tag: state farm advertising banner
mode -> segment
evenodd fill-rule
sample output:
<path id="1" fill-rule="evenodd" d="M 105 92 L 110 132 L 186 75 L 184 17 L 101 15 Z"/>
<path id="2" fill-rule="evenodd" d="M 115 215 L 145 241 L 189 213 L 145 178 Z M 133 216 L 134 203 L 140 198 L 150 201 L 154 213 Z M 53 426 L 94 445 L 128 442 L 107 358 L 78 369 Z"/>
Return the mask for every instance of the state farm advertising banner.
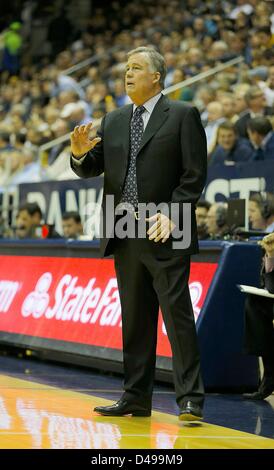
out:
<path id="1" fill-rule="evenodd" d="M 121 309 L 113 260 L 108 259 L 51 257 L 14 256 L 0 256 L 0 330 L 5 332 L 71 342 L 122 350 L 121 325 Z M 189 285 L 195 318 L 197 320 L 210 284 L 217 267 L 217 263 L 192 263 Z M 171 357 L 171 352 L 164 324 L 161 315 L 159 323 L 157 355 Z"/>

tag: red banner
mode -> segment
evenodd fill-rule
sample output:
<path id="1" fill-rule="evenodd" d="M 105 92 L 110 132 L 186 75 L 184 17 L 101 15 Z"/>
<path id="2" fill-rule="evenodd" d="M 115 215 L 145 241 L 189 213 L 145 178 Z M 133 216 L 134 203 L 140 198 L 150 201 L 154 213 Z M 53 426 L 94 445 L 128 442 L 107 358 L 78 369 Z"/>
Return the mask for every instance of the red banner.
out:
<path id="1" fill-rule="evenodd" d="M 121 310 L 113 260 L 108 259 L 16 256 L 0 256 L 0 331 L 27 335 L 118 349 L 122 349 L 121 330 Z M 207 292 L 217 267 L 217 263 L 192 263 L 189 284 L 195 319 L 197 320 Z M 171 357 L 171 351 L 161 315 L 159 323 L 157 355 Z"/>

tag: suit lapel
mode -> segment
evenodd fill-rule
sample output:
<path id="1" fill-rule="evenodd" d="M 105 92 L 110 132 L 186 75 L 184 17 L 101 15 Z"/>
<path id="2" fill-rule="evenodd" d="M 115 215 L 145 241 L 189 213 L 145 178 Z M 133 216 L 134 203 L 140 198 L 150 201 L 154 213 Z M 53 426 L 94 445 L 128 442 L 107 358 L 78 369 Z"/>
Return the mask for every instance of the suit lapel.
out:
<path id="1" fill-rule="evenodd" d="M 139 154 L 142 149 L 154 135 L 161 127 L 168 117 L 168 113 L 169 107 L 168 99 L 164 96 L 159 99 L 154 108 L 142 137 L 141 144 L 138 153 Z"/>
<path id="2" fill-rule="evenodd" d="M 132 116 L 133 110 L 133 105 L 128 105 L 121 110 L 120 115 L 120 123 L 119 128 L 121 128 L 121 139 L 123 143 L 123 146 L 126 158 L 127 159 L 129 158 L 130 142 L 130 124 Z"/>

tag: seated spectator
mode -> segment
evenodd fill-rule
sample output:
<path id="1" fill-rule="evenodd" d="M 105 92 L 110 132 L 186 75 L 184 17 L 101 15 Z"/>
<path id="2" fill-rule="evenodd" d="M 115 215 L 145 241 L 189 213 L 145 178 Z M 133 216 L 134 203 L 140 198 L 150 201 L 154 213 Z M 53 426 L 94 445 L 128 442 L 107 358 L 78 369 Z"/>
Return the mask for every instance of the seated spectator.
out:
<path id="1" fill-rule="evenodd" d="M 60 238 L 60 236 L 53 227 L 49 232 L 48 226 L 42 224 L 42 212 L 40 207 L 37 203 L 25 202 L 20 205 L 16 219 L 15 230 L 15 236 L 20 239 L 31 238 L 48 238 L 50 235 L 50 238 Z M 44 226 L 45 230 L 45 234 L 41 233 Z"/>
<path id="2" fill-rule="evenodd" d="M 69 123 L 66 120 L 62 119 L 58 119 L 52 124 L 51 128 L 53 132 L 53 139 L 57 139 L 57 138 L 69 133 L 70 131 Z M 65 141 L 58 144 L 57 144 L 49 150 L 48 157 L 48 165 L 52 165 L 65 148 L 67 147 L 68 143 Z"/>
<path id="3" fill-rule="evenodd" d="M 240 137 L 248 138 L 247 128 L 247 124 L 250 119 L 254 117 L 261 116 L 269 115 L 273 114 L 273 109 L 266 106 L 266 101 L 265 96 L 262 90 L 257 86 L 251 86 L 249 90 L 245 93 L 245 99 L 248 107 L 248 111 L 237 121 L 235 125 L 238 133 Z"/>
<path id="4" fill-rule="evenodd" d="M 258 82 L 258 85 L 264 93 L 265 95 L 266 101 L 268 106 L 273 107 L 274 105 L 274 65 L 273 65 L 268 68 L 268 76 L 267 81 L 262 81 Z"/>
<path id="5" fill-rule="evenodd" d="M 229 121 L 224 121 L 226 122 L 221 123 L 218 129 L 217 134 L 217 147 L 213 151 L 209 159 L 209 165 L 224 164 L 227 162 L 242 162 L 246 161 L 250 159 L 253 153 L 253 149 L 250 143 L 247 139 L 242 138 L 238 138 L 235 126 Z"/>
<path id="6" fill-rule="evenodd" d="M 16 219 L 15 230 L 16 237 L 20 239 L 31 238 L 35 237 L 35 227 L 40 226 L 42 221 L 42 213 L 41 209 L 37 203 L 26 202 L 20 205 Z"/>
<path id="7" fill-rule="evenodd" d="M 215 146 L 216 145 L 217 131 L 219 127 L 219 126 L 225 119 L 223 116 L 223 109 L 221 103 L 217 102 L 218 101 L 214 101 L 210 103 L 209 103 L 207 107 L 208 113 L 208 122 L 205 128 L 206 137 L 207 141 L 207 147 L 209 154 Z"/>
<path id="8" fill-rule="evenodd" d="M 251 160 L 263 160 L 272 159 L 274 162 L 274 133 L 271 122 L 268 118 L 264 117 L 256 117 L 249 120 L 247 127 L 249 138 L 255 149 L 252 154 Z"/>
<path id="9" fill-rule="evenodd" d="M 228 92 L 224 93 L 223 93 L 219 100 L 222 105 L 223 111 L 223 115 L 225 119 L 233 123 L 233 124 L 237 121 L 239 117 L 238 116 L 235 112 L 235 101 L 234 97 L 232 93 L 226 93 Z"/>
<path id="10" fill-rule="evenodd" d="M 196 92 L 195 102 L 200 111 L 202 123 L 205 127 L 208 121 L 208 105 L 216 100 L 216 90 L 212 87 L 209 85 L 205 85 L 198 87 L 197 94 Z"/>
<path id="11" fill-rule="evenodd" d="M 206 219 L 207 232 L 208 232 L 210 239 L 214 240 L 215 239 L 224 239 L 229 233 L 227 222 L 227 207 L 228 209 L 227 203 L 220 202 L 212 204 L 207 214 Z"/>
<path id="12" fill-rule="evenodd" d="M 260 230 L 267 233 L 270 233 L 274 231 L 274 195 L 271 193 L 255 193 L 250 196 L 249 201 L 248 208 L 250 225 L 252 230 Z"/>
<path id="13" fill-rule="evenodd" d="M 274 329 L 273 327 L 274 299 L 248 293 L 245 304 L 245 327 L 244 348 L 246 353 L 248 354 L 262 357 L 264 372 L 263 378 L 258 390 L 254 393 L 247 393 L 243 395 L 245 399 L 262 400 L 271 395 L 274 390 Z M 264 237 L 260 243 L 265 251 L 265 256 L 263 260 L 263 269 L 261 277 L 262 284 L 270 293 L 274 294 L 274 232 Z"/>
<path id="14" fill-rule="evenodd" d="M 83 235 L 83 228 L 81 220 L 81 218 L 78 212 L 74 211 L 67 211 L 69 212 L 65 212 L 62 216 L 62 220 L 63 236 L 66 238 L 70 238 L 77 239 L 79 236 Z"/>
<path id="15" fill-rule="evenodd" d="M 90 115 L 89 117 L 86 113 L 86 107 L 83 101 L 79 101 L 75 103 L 69 103 L 65 105 L 60 115 L 61 118 L 66 120 L 70 129 L 72 129 L 77 125 L 81 125 L 86 124 L 91 121 L 90 120 Z"/>
<path id="16" fill-rule="evenodd" d="M 195 210 L 197 227 L 198 234 L 198 238 L 199 240 L 203 240 L 209 238 L 209 235 L 207 229 L 206 221 L 208 212 L 211 206 L 210 202 L 209 202 L 205 200 L 201 200 L 203 201 L 198 201 L 196 205 L 196 212 Z"/>
<path id="17" fill-rule="evenodd" d="M 4 131 L 0 130 L 0 152 L 9 150 L 13 147 L 12 146 L 10 143 L 10 134 Z"/>
<path id="18" fill-rule="evenodd" d="M 234 96 L 235 110 L 236 115 L 238 115 L 238 119 L 239 119 L 249 112 L 249 109 L 246 101 L 245 96 L 247 92 L 250 88 L 250 85 L 246 83 L 242 83 L 233 87 Z"/>

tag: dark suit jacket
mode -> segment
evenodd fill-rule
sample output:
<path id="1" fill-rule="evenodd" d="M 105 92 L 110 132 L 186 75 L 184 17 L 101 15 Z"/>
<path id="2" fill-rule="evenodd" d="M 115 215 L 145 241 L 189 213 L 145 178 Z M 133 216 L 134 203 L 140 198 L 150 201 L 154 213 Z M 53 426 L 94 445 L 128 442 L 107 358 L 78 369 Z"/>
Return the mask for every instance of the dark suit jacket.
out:
<path id="1" fill-rule="evenodd" d="M 199 198 L 205 184 L 207 159 L 205 135 L 197 109 L 185 105 L 180 102 L 172 101 L 162 96 L 155 106 L 143 135 L 136 162 L 137 168 L 137 180 L 139 203 L 147 203 L 178 202 L 182 217 L 182 203 L 187 202 L 192 203 L 192 237 L 191 246 L 184 250 L 172 250 L 172 236 L 166 243 L 150 241 L 153 248 L 159 256 L 168 257 L 181 254 L 190 254 L 198 251 L 197 233 L 195 215 L 195 203 Z M 103 214 L 105 207 L 105 199 L 107 195 L 113 195 L 115 206 L 119 204 L 128 167 L 130 144 L 130 122 L 132 117 L 133 105 L 126 105 L 106 115 L 103 119 L 98 135 L 102 140 L 87 155 L 82 161 L 80 167 L 71 159 L 72 168 L 78 176 L 86 178 L 97 176 L 104 172 Z M 101 256 L 111 254 L 112 250 L 108 237 L 101 238 Z"/>
<path id="2" fill-rule="evenodd" d="M 244 138 L 248 138 L 247 128 L 247 124 L 248 122 L 251 118 L 251 114 L 252 113 L 248 112 L 246 113 L 236 121 L 235 126 L 236 129 L 239 136 Z M 264 114 L 264 116 L 271 116 L 273 113 L 273 109 L 269 107 L 265 107 Z"/>
<path id="3" fill-rule="evenodd" d="M 267 160 L 272 159 L 274 162 L 274 132 L 273 130 L 270 138 L 263 149 L 261 148 L 254 150 L 252 155 L 251 160 Z"/>

